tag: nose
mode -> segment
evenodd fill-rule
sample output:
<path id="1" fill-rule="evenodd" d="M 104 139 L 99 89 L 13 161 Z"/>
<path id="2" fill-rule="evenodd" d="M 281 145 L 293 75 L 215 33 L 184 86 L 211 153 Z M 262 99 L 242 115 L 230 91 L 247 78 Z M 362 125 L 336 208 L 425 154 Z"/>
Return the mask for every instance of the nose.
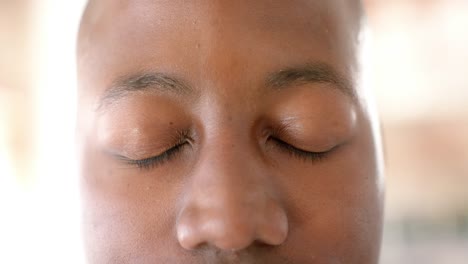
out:
<path id="1" fill-rule="evenodd" d="M 248 248 L 254 243 L 259 243 L 264 245 L 275 246 L 282 244 L 286 239 L 288 231 L 288 223 L 286 214 L 271 179 L 266 171 L 255 158 L 249 157 L 243 152 L 232 148 L 228 151 L 224 148 L 220 148 L 220 151 L 213 151 L 202 159 L 192 175 L 190 184 L 183 200 L 176 224 L 177 235 L 180 245 L 187 250 L 192 250 L 202 245 L 206 245 L 225 251 L 237 251 Z"/>

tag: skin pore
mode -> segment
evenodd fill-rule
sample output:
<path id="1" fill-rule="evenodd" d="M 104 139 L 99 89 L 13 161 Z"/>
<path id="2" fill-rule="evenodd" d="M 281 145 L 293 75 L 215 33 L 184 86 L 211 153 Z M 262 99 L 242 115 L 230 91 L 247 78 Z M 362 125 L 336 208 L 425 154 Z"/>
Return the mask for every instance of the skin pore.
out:
<path id="1" fill-rule="evenodd" d="M 79 90 L 77 134 L 79 151 L 85 245 L 89 263 L 265 263 L 376 264 L 378 260 L 382 223 L 383 180 L 379 136 L 363 87 L 359 57 L 362 9 L 358 1 L 331 0 L 255 1 L 204 0 L 196 1 L 164 0 L 101 0 L 90 2 L 83 18 L 78 45 L 78 72 Z"/>

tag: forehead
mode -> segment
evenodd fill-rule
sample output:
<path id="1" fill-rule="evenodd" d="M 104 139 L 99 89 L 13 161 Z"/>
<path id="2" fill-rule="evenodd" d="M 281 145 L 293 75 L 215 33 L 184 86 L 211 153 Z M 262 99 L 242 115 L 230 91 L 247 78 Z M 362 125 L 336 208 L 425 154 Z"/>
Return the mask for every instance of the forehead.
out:
<path id="1" fill-rule="evenodd" d="M 193 23 L 207 21 L 213 22 L 211 26 L 217 25 L 229 26 L 229 21 L 233 25 L 248 26 L 254 29 L 279 31 L 300 29 L 305 26 L 308 30 L 317 32 L 325 25 L 331 26 L 336 19 L 351 20 L 356 19 L 360 12 L 358 2 L 354 0 L 260 0 L 253 1 L 243 0 L 232 1 L 228 0 L 197 0 L 193 1 L 173 0 L 122 0 L 118 1 L 106 0 L 93 1 L 89 2 L 85 23 L 91 23 L 96 27 L 96 23 L 116 25 L 126 25 L 130 26 L 143 25 L 149 29 L 156 27 L 176 27 Z"/>
<path id="2" fill-rule="evenodd" d="M 324 60 L 345 73 L 353 63 L 355 38 L 359 29 L 356 5 L 349 1 L 331 0 L 327 1 L 270 1 L 266 0 L 250 1 L 245 0 L 231 1 L 185 1 L 173 0 L 169 1 L 129 0 L 116 1 L 102 0 L 91 2 L 84 17 L 80 34 L 78 57 L 78 68 L 82 82 L 90 82 L 95 86 L 103 87 L 109 84 L 113 78 L 137 71 L 154 70 L 165 72 L 175 72 L 197 78 L 194 82 L 214 82 L 228 74 L 232 76 L 243 76 L 246 81 L 262 74 L 259 69 L 272 69 L 272 67 L 287 67 L 291 65 Z"/>

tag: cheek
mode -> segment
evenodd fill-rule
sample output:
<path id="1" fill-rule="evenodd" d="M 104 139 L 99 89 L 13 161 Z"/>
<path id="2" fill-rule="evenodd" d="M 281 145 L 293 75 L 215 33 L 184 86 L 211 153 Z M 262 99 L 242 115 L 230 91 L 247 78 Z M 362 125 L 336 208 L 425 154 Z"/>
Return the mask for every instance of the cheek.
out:
<path id="1" fill-rule="evenodd" d="M 375 155 L 373 148 L 372 138 L 367 133 L 367 129 L 363 129 L 354 142 L 337 152 L 335 157 L 321 163 L 312 165 L 303 164 L 292 169 L 282 170 L 281 185 L 285 186 L 286 200 L 290 225 L 290 246 L 312 253 L 318 260 L 322 258 L 324 262 L 333 261 L 340 263 L 376 263 L 380 246 L 382 205 L 381 195 L 376 184 L 377 175 Z"/>
<path id="2" fill-rule="evenodd" d="M 123 170 L 111 165 L 104 155 L 88 147 L 84 154 L 81 165 L 81 189 L 83 205 L 83 224 L 86 249 L 91 263 L 133 263 L 136 259 L 153 257 L 162 258 L 166 256 L 170 257 L 179 248 L 175 239 L 173 227 L 176 218 L 175 211 L 178 189 L 181 183 L 166 177 L 156 177 L 152 175 L 138 173 L 137 170 Z M 146 263 L 143 259 L 137 263 Z"/>

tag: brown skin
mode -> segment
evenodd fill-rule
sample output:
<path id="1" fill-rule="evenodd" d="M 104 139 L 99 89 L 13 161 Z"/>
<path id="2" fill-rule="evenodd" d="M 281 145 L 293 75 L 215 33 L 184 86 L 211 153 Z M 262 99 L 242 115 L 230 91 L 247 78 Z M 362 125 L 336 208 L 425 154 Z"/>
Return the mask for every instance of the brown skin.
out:
<path id="1" fill-rule="evenodd" d="M 374 264 L 378 262 L 382 221 L 382 181 L 378 132 L 361 87 L 358 63 L 359 5 L 351 1 L 246 1 L 196 1 L 102 0 L 93 2 L 87 9 L 80 33 L 78 56 L 79 92 L 78 133 L 81 168 L 85 240 L 89 263 L 313 263 Z"/>

